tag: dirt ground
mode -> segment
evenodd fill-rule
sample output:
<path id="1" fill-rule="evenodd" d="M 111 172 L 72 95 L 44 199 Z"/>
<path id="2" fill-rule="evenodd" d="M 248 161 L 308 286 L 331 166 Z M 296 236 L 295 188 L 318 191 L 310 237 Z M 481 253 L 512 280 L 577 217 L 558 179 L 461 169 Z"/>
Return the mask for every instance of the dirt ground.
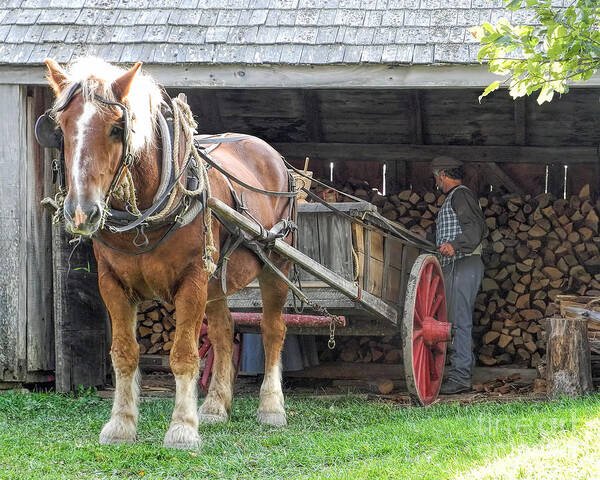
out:
<path id="1" fill-rule="evenodd" d="M 332 399 L 350 394 L 357 395 L 368 400 L 391 402 L 395 404 L 409 406 L 414 404 L 409 394 L 400 385 L 391 392 L 384 395 L 375 391 L 366 383 L 347 384 L 323 379 L 289 378 L 284 377 L 283 388 L 285 396 L 319 397 Z M 456 402 L 466 405 L 484 402 L 509 402 L 522 400 L 535 401 L 545 400 L 547 396 L 543 393 L 533 393 L 533 386 L 523 382 L 515 381 L 510 387 L 508 393 L 502 393 L 491 391 L 475 391 L 452 395 L 440 395 L 434 403 L 451 403 Z M 173 398 L 175 389 L 175 384 L 173 374 L 167 372 L 153 371 L 142 374 L 141 398 Z M 236 380 L 234 395 L 259 395 L 261 376 L 245 376 L 239 375 Z M 112 398 L 114 391 L 113 387 L 107 387 L 99 392 L 103 398 Z M 200 388 L 200 395 L 203 395 Z"/>

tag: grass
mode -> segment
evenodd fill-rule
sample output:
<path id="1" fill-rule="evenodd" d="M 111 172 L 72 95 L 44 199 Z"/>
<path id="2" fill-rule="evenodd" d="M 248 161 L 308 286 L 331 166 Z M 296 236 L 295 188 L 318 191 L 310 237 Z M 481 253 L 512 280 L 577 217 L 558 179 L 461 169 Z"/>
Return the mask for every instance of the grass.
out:
<path id="1" fill-rule="evenodd" d="M 0 479 L 97 479 L 270 478 L 357 478 L 451 479 L 456 478 L 595 478 L 600 464 L 600 395 L 542 403 L 479 404 L 465 407 L 454 404 L 437 405 L 430 408 L 409 408 L 376 402 L 368 402 L 350 396 L 341 400 L 287 398 L 288 428 L 276 429 L 258 425 L 254 418 L 258 400 L 252 397 L 237 398 L 230 423 L 200 427 L 203 443 L 196 452 L 168 450 L 161 447 L 162 438 L 167 429 L 173 400 L 142 401 L 138 444 L 118 446 L 100 446 L 97 441 L 99 431 L 109 416 L 111 403 L 91 393 L 74 396 L 8 393 L 0 396 Z"/>

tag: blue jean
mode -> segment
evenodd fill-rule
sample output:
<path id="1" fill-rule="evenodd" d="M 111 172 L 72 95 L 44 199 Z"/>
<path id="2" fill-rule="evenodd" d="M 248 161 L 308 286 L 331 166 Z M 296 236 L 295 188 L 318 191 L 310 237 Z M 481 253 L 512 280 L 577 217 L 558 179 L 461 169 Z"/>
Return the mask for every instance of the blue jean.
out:
<path id="1" fill-rule="evenodd" d="M 443 271 L 446 291 L 448 319 L 454 326 L 452 343 L 449 354 L 451 363 L 448 373 L 448 378 L 467 386 L 471 386 L 472 369 L 473 365 L 472 338 L 473 313 L 476 296 L 481 284 L 484 272 L 484 266 L 479 255 L 474 255 L 457 260 L 443 267 Z"/>

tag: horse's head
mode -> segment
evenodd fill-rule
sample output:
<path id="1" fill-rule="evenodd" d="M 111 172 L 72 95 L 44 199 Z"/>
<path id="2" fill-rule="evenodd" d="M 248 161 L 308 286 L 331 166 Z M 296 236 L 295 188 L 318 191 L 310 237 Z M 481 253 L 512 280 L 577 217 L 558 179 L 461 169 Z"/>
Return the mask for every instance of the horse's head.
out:
<path id="1" fill-rule="evenodd" d="M 120 182 L 122 170 L 121 165 L 131 154 L 131 117 L 128 99 L 140 62 L 127 71 L 118 69 L 103 62 L 99 65 L 103 72 L 97 76 L 91 70 L 82 75 L 81 71 L 65 70 L 51 59 L 45 61 L 48 69 L 47 79 L 56 96 L 53 113 L 63 137 L 65 178 L 67 193 L 64 205 L 64 213 L 67 229 L 73 233 L 88 236 L 97 231 L 100 226 L 104 212 L 106 197 L 110 189 Z"/>

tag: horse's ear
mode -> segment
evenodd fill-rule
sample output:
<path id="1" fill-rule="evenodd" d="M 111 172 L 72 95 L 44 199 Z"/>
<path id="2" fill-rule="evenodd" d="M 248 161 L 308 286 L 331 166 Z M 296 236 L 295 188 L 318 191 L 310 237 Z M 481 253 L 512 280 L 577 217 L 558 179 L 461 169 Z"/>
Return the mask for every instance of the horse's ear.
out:
<path id="1" fill-rule="evenodd" d="M 45 60 L 45 64 L 47 65 L 48 71 L 46 78 L 54 92 L 57 97 L 64 87 L 67 82 L 67 76 L 65 72 L 59 64 L 53 60 L 49 58 Z"/>
<path id="2" fill-rule="evenodd" d="M 120 77 L 114 81 L 112 86 L 113 92 L 118 101 L 122 101 L 128 94 L 133 80 L 137 72 L 141 66 L 143 62 L 137 62 L 133 67 Z"/>

